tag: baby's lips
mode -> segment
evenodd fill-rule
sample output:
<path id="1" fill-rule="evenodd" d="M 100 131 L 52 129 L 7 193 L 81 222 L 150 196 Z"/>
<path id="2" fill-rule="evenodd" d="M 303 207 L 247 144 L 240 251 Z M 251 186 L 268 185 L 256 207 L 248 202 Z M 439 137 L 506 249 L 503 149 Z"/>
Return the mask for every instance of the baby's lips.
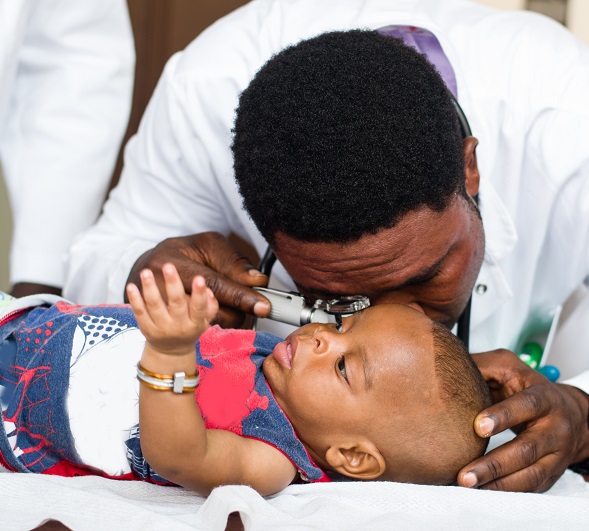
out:
<path id="1" fill-rule="evenodd" d="M 277 344 L 273 351 L 273 355 L 277 362 L 284 367 L 290 370 L 292 367 L 292 347 L 288 341 L 284 341 Z"/>

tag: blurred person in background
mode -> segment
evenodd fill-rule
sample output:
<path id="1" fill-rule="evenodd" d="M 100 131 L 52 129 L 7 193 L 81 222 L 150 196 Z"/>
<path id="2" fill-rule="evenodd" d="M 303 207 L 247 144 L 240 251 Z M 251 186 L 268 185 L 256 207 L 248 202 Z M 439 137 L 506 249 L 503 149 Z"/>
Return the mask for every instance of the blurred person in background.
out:
<path id="1" fill-rule="evenodd" d="M 13 217 L 12 246 L 10 256 L 10 279 L 13 295 L 20 296 L 42 292 L 60 294 L 64 280 L 64 254 L 77 234 L 88 227 L 96 220 L 108 188 L 131 108 L 135 55 L 133 37 L 126 0 L 43 0 L 0 0 L 0 160 Z"/>

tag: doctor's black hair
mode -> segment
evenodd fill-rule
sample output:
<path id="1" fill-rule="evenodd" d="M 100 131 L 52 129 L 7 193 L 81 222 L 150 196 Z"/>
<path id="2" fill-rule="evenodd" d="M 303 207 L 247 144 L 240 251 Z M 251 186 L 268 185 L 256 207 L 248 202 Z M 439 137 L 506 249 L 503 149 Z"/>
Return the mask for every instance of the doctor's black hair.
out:
<path id="1" fill-rule="evenodd" d="M 277 230 L 302 241 L 346 242 L 394 225 L 407 213 L 425 205 L 436 211 L 445 210 L 455 192 L 466 197 L 461 131 L 452 98 L 439 74 L 426 58 L 399 40 L 366 30 L 326 33 L 284 49 L 265 64 L 240 96 L 234 128 L 233 152 L 235 176 L 246 210 L 266 240 L 272 244 Z"/>

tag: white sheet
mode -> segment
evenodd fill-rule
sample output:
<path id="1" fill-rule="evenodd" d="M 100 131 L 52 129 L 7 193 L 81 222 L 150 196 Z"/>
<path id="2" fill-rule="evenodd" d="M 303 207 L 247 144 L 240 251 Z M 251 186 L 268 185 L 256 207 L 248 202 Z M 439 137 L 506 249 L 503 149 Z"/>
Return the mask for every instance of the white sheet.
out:
<path id="1" fill-rule="evenodd" d="M 578 475 L 568 471 L 549 492 L 541 495 L 495 492 L 448 487 L 437 487 L 378 482 L 366 483 L 353 482 L 291 486 L 275 496 L 264 498 L 248 487 L 232 486 L 217 488 L 207 500 L 180 488 L 160 487 L 140 482 L 123 482 L 94 477 L 67 478 L 29 474 L 0 473 L 0 530 L 27 531 L 50 519 L 59 520 L 74 531 L 95 530 L 224 530 L 229 513 L 240 511 L 246 530 L 388 530 L 393 528 L 406 530 L 525 530 L 536 531 L 560 529 L 571 531 L 589 530 L 589 485 Z M 489 449 L 504 443 L 514 436 L 509 431 L 492 438 Z"/>
<path id="2" fill-rule="evenodd" d="M 265 499 L 246 486 L 230 486 L 217 488 L 207 500 L 179 488 L 163 487 L 137 482 L 121 482 L 95 477 L 68 478 L 8 473 L 0 474 L 0 528 L 18 531 L 31 529 L 50 518 L 57 519 L 76 531 L 93 529 L 158 530 L 224 530 L 228 514 L 239 510 L 246 529 L 260 530 L 391 529 L 413 529 L 552 530 L 556 529 L 585 530 L 589 529 L 589 483 L 585 483 L 581 477 L 568 471 L 548 493 L 542 495 L 495 492 L 448 487 L 437 487 L 378 482 L 301 485 L 291 486 L 277 495 Z"/>

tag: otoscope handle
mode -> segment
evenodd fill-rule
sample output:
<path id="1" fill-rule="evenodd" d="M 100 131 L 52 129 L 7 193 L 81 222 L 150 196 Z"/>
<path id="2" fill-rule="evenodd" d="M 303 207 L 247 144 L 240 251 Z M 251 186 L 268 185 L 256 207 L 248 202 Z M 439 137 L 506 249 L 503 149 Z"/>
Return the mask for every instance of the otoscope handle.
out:
<path id="1" fill-rule="evenodd" d="M 310 323 L 335 323 L 336 319 L 334 315 L 330 315 L 326 311 L 312 306 L 308 304 L 303 296 L 294 292 L 288 292 L 266 288 L 253 288 L 266 297 L 271 303 L 271 310 L 267 318 L 272 320 L 277 321 L 295 326 L 299 326 Z"/>

